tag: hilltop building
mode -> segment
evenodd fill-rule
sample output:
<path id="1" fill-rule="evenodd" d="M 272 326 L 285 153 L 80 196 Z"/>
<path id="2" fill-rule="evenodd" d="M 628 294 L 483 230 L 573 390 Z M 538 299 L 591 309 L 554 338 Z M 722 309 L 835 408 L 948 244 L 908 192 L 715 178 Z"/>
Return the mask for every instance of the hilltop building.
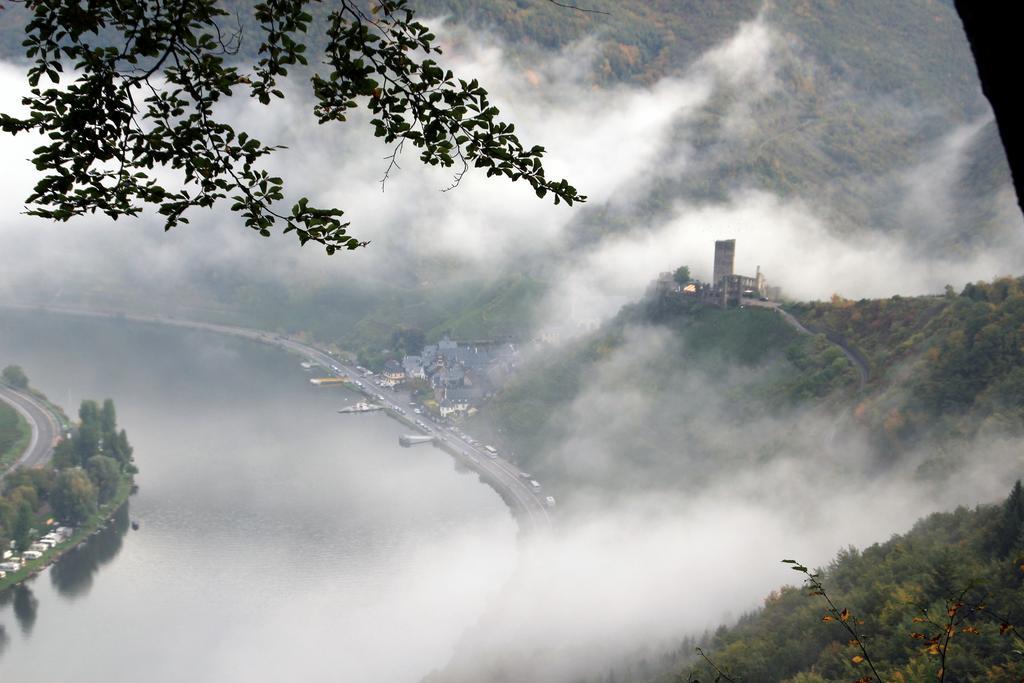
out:
<path id="1" fill-rule="evenodd" d="M 768 287 L 767 280 L 758 265 L 754 277 L 735 273 L 736 239 L 716 240 L 715 245 L 712 282 L 706 284 L 695 279 L 685 283 L 677 283 L 672 272 L 662 272 L 648 289 L 648 295 L 661 299 L 679 297 L 693 297 L 722 307 L 737 306 L 742 304 L 743 299 L 756 299 L 764 301 L 778 301 L 781 295 L 780 287 Z"/>
<path id="2" fill-rule="evenodd" d="M 714 274 L 712 284 L 715 295 L 719 300 L 722 307 L 727 307 L 733 305 L 739 305 L 744 297 L 767 300 L 769 292 L 766 279 L 758 265 L 756 274 L 752 277 L 734 273 L 734 264 L 736 249 L 736 239 L 715 241 Z"/>
<path id="3" fill-rule="evenodd" d="M 736 239 L 730 239 L 728 240 L 716 240 L 715 246 L 712 284 L 717 287 L 723 278 L 734 275 L 735 248 Z"/>

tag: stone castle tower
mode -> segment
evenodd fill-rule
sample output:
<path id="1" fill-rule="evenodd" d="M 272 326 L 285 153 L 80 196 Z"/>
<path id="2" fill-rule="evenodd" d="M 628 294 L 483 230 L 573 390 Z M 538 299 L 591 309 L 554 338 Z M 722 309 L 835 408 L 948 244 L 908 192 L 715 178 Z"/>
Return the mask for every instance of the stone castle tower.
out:
<path id="1" fill-rule="evenodd" d="M 715 249 L 713 275 L 712 286 L 717 287 L 721 285 L 722 278 L 733 275 L 734 271 L 735 249 L 735 239 L 719 240 L 715 242 Z"/>

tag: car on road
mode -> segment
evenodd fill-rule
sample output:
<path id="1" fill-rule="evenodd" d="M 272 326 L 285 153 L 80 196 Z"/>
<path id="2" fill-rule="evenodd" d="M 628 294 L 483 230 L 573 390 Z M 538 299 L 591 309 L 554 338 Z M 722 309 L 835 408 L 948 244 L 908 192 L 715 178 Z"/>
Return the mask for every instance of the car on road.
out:
<path id="1" fill-rule="evenodd" d="M 555 498 L 552 496 L 547 496 L 545 499 L 545 504 L 549 507 L 555 507 L 556 503 Z"/>

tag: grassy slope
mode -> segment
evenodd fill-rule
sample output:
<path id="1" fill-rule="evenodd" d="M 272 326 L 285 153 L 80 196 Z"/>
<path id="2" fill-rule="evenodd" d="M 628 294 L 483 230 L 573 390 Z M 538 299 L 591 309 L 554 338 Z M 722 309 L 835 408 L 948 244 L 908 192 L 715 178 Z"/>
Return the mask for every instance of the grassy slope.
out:
<path id="1" fill-rule="evenodd" d="M 0 403 L 0 470 L 15 459 L 23 451 L 31 437 L 31 430 L 29 425 L 19 413 L 6 403 Z"/>
<path id="2" fill-rule="evenodd" d="M 666 444 L 686 443 L 689 450 L 719 461 L 727 455 L 697 427 L 709 419 L 726 431 L 767 416 L 799 419 L 800 411 L 811 407 L 858 431 L 881 459 L 897 459 L 913 451 L 929 455 L 920 472 L 952 472 L 973 449 L 965 447 L 980 435 L 1004 439 L 1024 434 L 1024 278 L 969 285 L 961 295 L 795 304 L 790 309 L 815 331 L 834 333 L 868 359 L 872 378 L 863 394 L 856 391 L 855 371 L 837 347 L 821 336 L 800 335 L 766 310 L 652 307 L 650 302 L 627 307 L 613 322 L 581 340 L 541 352 L 473 419 L 475 429 L 510 452 L 526 467 L 562 485 L 611 485 L 565 464 L 565 457 L 584 458 L 591 448 L 625 454 L 653 479 L 660 473 L 669 481 L 674 473 L 664 472 Z M 607 425 L 607 444 L 590 444 L 579 435 L 600 428 L 586 420 L 602 412 L 608 417 L 631 414 L 629 430 Z M 651 350 L 634 330 L 654 331 L 668 340 Z M 767 442 L 750 446 L 774 453 L 779 446 Z M 705 398 L 695 403 L 686 399 L 695 393 Z M 552 458 L 558 448 L 573 450 Z M 608 400 L 618 402 L 619 408 L 608 408 Z"/>
<path id="3" fill-rule="evenodd" d="M 856 386 L 855 372 L 840 351 L 822 339 L 798 334 L 774 313 L 759 309 L 730 310 L 702 307 L 667 310 L 644 304 L 625 308 L 614 321 L 597 332 L 568 345 L 544 352 L 514 377 L 509 385 L 474 418 L 474 428 L 519 456 L 523 465 L 548 479 L 572 485 L 571 475 L 558 469 L 544 456 L 567 436 L 573 403 L 606 367 L 619 368 L 623 391 L 644 391 L 644 403 L 650 407 L 637 416 L 637 428 L 621 436 L 629 441 L 620 445 L 642 471 L 646 461 L 653 476 L 658 476 L 666 443 L 688 443 L 690 448 L 699 448 L 699 438 L 690 432 L 702 419 L 699 405 L 684 400 L 692 381 L 705 385 L 717 396 L 729 401 L 732 409 L 726 420 L 736 421 L 797 407 L 811 399 L 839 400 Z M 663 335 L 664 345 L 652 352 L 634 353 L 637 330 Z M 615 378 L 596 381 L 611 384 L 609 391 L 615 393 Z M 709 453 L 709 462 L 723 455 Z M 710 450 L 721 446 L 707 442 Z"/>

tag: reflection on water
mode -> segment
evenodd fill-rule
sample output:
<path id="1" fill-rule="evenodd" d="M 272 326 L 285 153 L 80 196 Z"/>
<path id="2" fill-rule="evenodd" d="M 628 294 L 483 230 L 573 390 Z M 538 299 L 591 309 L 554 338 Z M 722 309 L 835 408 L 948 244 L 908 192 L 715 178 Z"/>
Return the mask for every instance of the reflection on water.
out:
<path id="1" fill-rule="evenodd" d="M 38 613 L 39 602 L 30 588 L 26 584 L 22 584 L 11 589 L 13 596 L 13 611 L 24 635 L 29 635 L 34 627 Z"/>
<path id="2" fill-rule="evenodd" d="M 125 502 L 114 514 L 107 526 L 74 549 L 64 554 L 57 563 L 50 568 L 49 573 L 53 585 L 62 596 L 73 598 L 86 594 L 92 585 L 94 576 L 101 566 L 111 561 L 120 551 L 123 545 L 123 539 L 129 527 L 129 503 Z"/>
<path id="3" fill-rule="evenodd" d="M 27 636 L 31 634 L 37 618 L 39 602 L 27 582 L 0 592 L 0 611 L 6 610 L 9 606 L 15 617 L 23 635 Z M 10 637 L 6 633 L 2 624 L 0 627 L 0 654 Z"/>

